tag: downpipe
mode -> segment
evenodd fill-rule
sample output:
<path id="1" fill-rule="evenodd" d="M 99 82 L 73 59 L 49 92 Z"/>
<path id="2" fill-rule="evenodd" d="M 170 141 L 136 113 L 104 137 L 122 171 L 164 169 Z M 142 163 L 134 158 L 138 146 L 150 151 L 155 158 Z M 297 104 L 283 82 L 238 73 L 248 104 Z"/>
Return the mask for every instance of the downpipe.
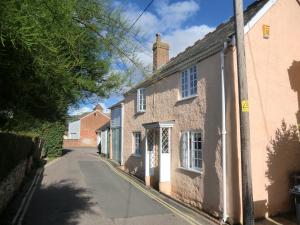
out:
<path id="1" fill-rule="evenodd" d="M 223 192 L 223 209 L 222 222 L 224 225 L 227 221 L 228 216 L 227 211 L 227 170 L 226 149 L 226 138 L 227 134 L 226 125 L 226 107 L 225 78 L 225 62 L 224 64 L 225 58 L 225 52 L 227 48 L 227 43 L 226 41 L 220 55 L 221 59 L 221 86 L 222 116 L 222 126 L 221 130 L 222 140 L 222 168 Z"/>

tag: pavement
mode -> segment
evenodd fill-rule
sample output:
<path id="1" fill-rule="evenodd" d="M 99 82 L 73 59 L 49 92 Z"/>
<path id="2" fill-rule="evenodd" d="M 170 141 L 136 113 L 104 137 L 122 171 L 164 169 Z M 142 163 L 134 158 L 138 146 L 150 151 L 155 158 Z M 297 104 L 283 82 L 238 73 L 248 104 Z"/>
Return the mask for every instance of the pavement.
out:
<path id="1" fill-rule="evenodd" d="M 119 171 L 106 161 L 100 159 L 95 149 L 73 149 L 67 150 L 64 156 L 46 166 L 37 181 L 31 201 L 27 200 L 27 205 L 16 222 L 19 225 L 92 225 L 96 224 L 111 225 L 178 225 L 195 224 L 209 225 L 216 224 L 203 216 L 198 214 L 188 209 L 160 194 L 146 188 L 142 184 Z"/>

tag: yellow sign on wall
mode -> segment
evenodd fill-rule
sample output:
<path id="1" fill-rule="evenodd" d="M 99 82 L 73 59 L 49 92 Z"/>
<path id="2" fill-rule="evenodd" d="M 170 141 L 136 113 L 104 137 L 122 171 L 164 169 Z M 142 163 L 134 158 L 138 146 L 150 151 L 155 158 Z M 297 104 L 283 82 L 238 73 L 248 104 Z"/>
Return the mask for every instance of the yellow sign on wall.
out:
<path id="1" fill-rule="evenodd" d="M 242 105 L 242 112 L 249 112 L 249 108 L 248 101 L 246 100 L 242 100 L 241 107 Z"/>
<path id="2" fill-rule="evenodd" d="M 263 36 L 266 40 L 267 39 L 270 37 L 270 26 L 269 25 L 265 25 L 264 23 L 263 28 Z"/>

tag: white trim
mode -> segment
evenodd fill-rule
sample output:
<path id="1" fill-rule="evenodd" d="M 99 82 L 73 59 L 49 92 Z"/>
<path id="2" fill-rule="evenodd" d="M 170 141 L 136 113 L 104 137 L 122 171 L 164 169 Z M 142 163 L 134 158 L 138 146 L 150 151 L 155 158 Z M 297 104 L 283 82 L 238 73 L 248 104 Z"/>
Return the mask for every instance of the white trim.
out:
<path id="1" fill-rule="evenodd" d="M 137 88 L 136 102 L 137 106 L 136 107 L 136 113 L 144 113 L 146 110 L 146 96 L 145 91 L 146 93 L 146 88 L 139 88 L 138 90 Z M 141 95 L 143 100 L 142 105 L 141 103 Z M 140 93 L 143 92 L 143 94 Z"/>
<path id="2" fill-rule="evenodd" d="M 179 100 L 176 101 L 179 102 L 192 99 L 198 97 L 198 94 L 194 94 L 196 95 L 193 95 L 179 99 Z"/>
<path id="3" fill-rule="evenodd" d="M 269 0 L 251 19 L 244 27 L 244 34 L 247 34 L 262 17 L 267 13 L 270 9 L 278 0 Z"/>
<path id="4" fill-rule="evenodd" d="M 198 91 L 198 71 L 197 64 L 193 64 L 188 67 L 187 67 L 181 71 L 180 76 L 180 99 L 178 100 L 184 100 L 194 96 L 197 95 Z M 182 84 L 183 86 L 182 79 L 183 75 L 187 75 L 187 92 L 188 90 L 187 96 L 183 97 L 182 98 L 183 93 Z M 195 75 L 193 74 L 196 72 L 196 92 L 195 94 L 191 94 L 192 87 L 191 86 L 191 75 Z M 192 68 L 192 74 L 190 71 Z M 194 71 L 195 68 L 196 71 Z"/>
<path id="5" fill-rule="evenodd" d="M 91 114 L 96 112 L 97 111 L 101 113 L 103 115 L 110 119 L 111 118 L 99 110 L 97 109 L 93 111 L 83 117 L 78 120 L 80 120 L 84 119 L 84 118 L 89 116 Z"/>
<path id="6" fill-rule="evenodd" d="M 173 119 L 172 121 L 156 122 L 152 123 L 142 124 L 144 127 L 144 128 L 148 129 L 163 128 L 172 128 L 174 125 L 175 121 Z"/>

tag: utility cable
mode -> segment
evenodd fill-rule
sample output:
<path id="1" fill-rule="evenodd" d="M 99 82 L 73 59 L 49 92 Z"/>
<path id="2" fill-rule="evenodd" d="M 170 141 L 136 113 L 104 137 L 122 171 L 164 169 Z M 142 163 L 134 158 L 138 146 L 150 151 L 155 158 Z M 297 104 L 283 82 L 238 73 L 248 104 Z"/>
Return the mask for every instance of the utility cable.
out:
<path id="1" fill-rule="evenodd" d="M 129 28 L 128 30 L 132 30 L 131 29 L 138 21 L 141 17 L 151 5 L 154 1 L 155 0 L 151 0 L 142 12 L 133 23 Z"/>

